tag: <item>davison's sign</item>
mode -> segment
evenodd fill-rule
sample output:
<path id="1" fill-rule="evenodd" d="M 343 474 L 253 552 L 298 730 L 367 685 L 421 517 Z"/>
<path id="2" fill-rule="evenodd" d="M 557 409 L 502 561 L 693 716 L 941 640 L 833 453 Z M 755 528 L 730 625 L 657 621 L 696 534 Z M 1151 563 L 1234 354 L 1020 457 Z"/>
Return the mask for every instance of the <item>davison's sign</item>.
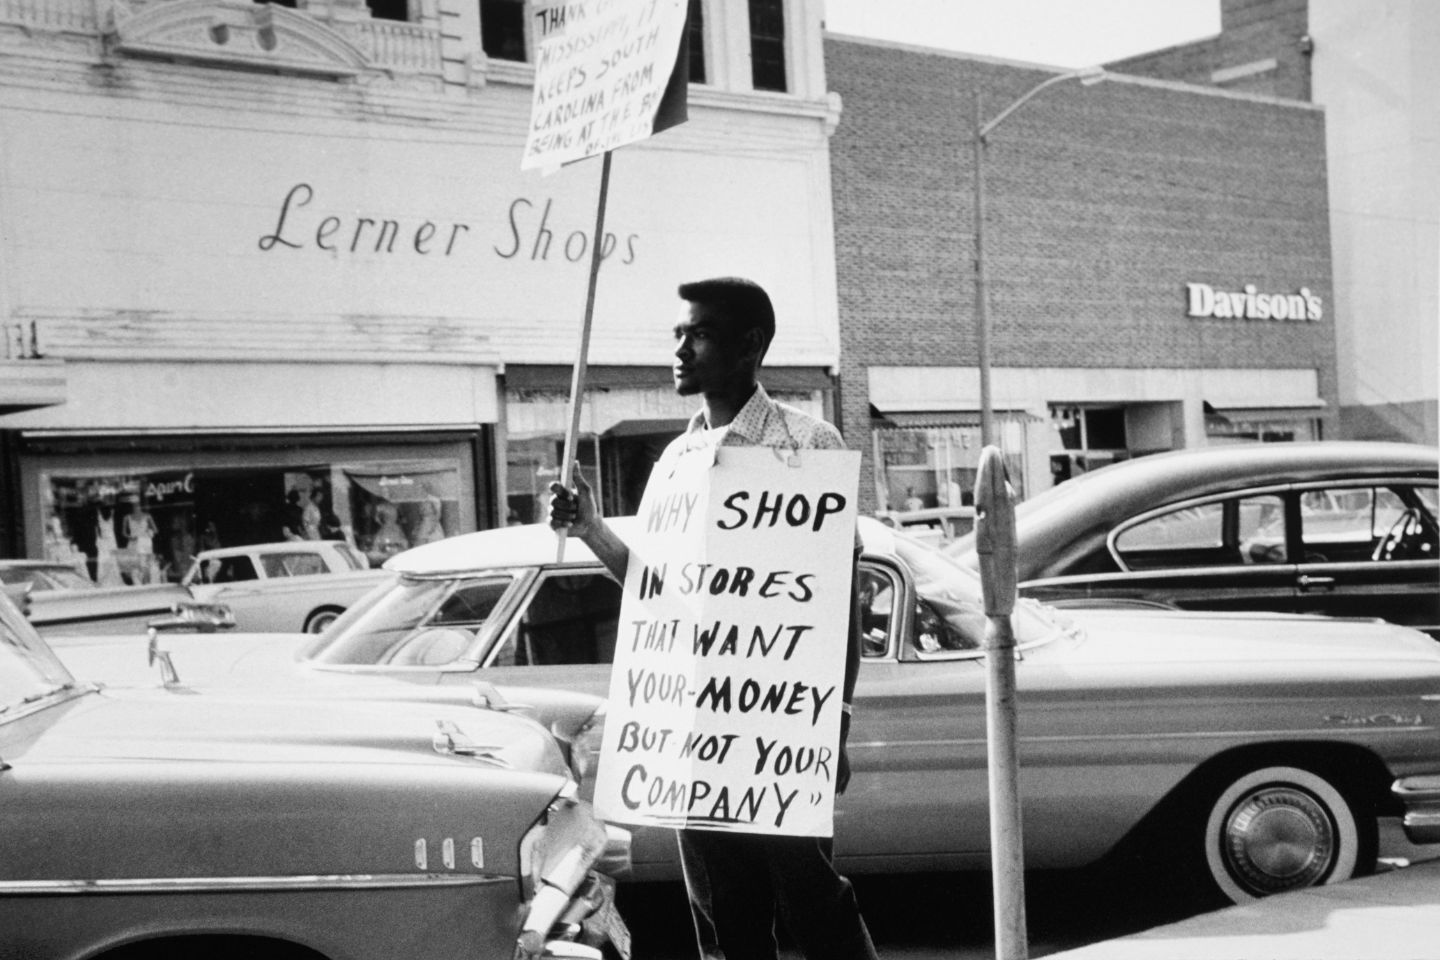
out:
<path id="1" fill-rule="evenodd" d="M 708 447 L 657 462 L 640 507 L 641 532 L 632 540 L 595 795 L 596 808 L 605 819 L 622 823 L 770 834 L 829 836 L 833 834 L 833 807 L 849 613 L 860 453 L 853 451 L 800 451 L 795 459 L 767 448 Z"/>
<path id="2" fill-rule="evenodd" d="M 1319 321 L 1323 315 L 1321 298 L 1312 294 L 1307 287 L 1294 294 L 1260 293 L 1254 284 L 1246 284 L 1242 291 L 1234 292 L 1221 291 L 1205 283 L 1187 283 L 1188 299 L 1188 316 L 1194 318 L 1216 318 L 1262 320 Z"/>

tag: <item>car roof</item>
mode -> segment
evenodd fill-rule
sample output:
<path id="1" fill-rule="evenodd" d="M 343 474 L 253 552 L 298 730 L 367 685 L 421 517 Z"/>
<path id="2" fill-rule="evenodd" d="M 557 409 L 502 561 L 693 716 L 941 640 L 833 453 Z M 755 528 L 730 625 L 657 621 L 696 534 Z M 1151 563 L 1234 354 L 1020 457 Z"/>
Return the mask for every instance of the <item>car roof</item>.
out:
<path id="1" fill-rule="evenodd" d="M 455 536 L 407 550 L 389 559 L 383 569 L 403 574 L 426 576 L 521 566 L 548 566 L 556 564 L 558 536 L 546 523 L 510 526 Z M 860 517 L 859 526 L 867 553 L 894 554 L 894 538 L 891 529 L 871 518 Z M 568 538 L 565 545 L 564 563 L 598 563 L 592 551 L 579 538 Z M 639 532 L 639 520 L 633 516 L 606 518 L 606 522 L 623 541 Z"/>
<path id="2" fill-rule="evenodd" d="M 341 541 L 306 540 L 304 541 L 286 541 L 207 549 L 197 554 L 197 558 L 202 560 L 219 559 L 236 556 L 259 554 L 312 553 L 327 548 L 329 544 Z"/>
<path id="3" fill-rule="evenodd" d="M 1017 537 L 1021 546 L 1020 575 L 1024 580 L 1055 551 L 1094 529 L 1107 528 L 1140 512 L 1174 502 L 1250 486 L 1273 485 L 1321 480 L 1373 477 L 1435 478 L 1440 467 L 1440 449 L 1415 444 L 1362 441 L 1324 441 L 1230 445 L 1163 452 L 1113 464 L 1076 477 L 1019 504 L 1016 509 Z M 966 556 L 967 565 L 973 561 L 974 533 L 956 541 L 946 552 L 955 557 Z"/>

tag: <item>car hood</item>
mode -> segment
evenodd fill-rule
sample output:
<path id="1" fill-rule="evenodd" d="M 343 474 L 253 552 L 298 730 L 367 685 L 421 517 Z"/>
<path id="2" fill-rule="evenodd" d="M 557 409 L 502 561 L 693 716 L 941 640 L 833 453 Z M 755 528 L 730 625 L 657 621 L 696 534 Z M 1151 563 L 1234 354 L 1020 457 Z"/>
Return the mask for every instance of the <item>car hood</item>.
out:
<path id="1" fill-rule="evenodd" d="M 208 696 L 185 690 L 81 690 L 65 702 L 52 704 L 0 726 L 0 802 L 6 828 L 0 832 L 0 881 L 64 885 L 112 878 L 161 883 L 183 878 L 246 878 L 247 884 L 302 878 L 422 875 L 440 868 L 444 843 L 444 872 L 515 877 L 519 869 L 516 842 L 568 782 L 553 742 L 536 724 L 506 715 L 422 705 L 294 702 L 279 698 Z"/>
<path id="2" fill-rule="evenodd" d="M 494 685 L 467 672 L 450 673 L 433 667 L 389 672 L 368 667 L 313 666 L 299 660 L 299 653 L 313 637 L 301 634 L 243 633 L 201 634 L 176 633 L 160 637 L 158 646 L 169 653 L 182 686 L 211 695 L 222 693 L 310 701 L 354 701 L 420 703 L 471 711 L 486 707 L 535 720 L 563 743 L 571 742 L 587 727 L 604 698 L 578 692 L 558 689 Z M 154 688 L 162 681 L 159 668 L 148 663 L 145 637 L 84 637 L 52 638 L 51 647 L 75 677 L 103 683 L 112 690 L 122 687 Z"/>
<path id="3" fill-rule="evenodd" d="M 1278 661 L 1297 666 L 1345 662 L 1350 673 L 1363 664 L 1404 664 L 1440 675 L 1440 646 L 1419 631 L 1374 620 L 1282 614 L 1240 614 L 1131 610 L 1064 610 L 1063 615 L 1081 628 L 1077 642 L 1067 646 L 1066 659 L 1073 662 L 1204 663 L 1238 665 Z"/>
<path id="4" fill-rule="evenodd" d="M 519 716 L 445 704 L 391 702 L 378 705 L 339 700 L 322 702 L 256 693 L 197 693 L 187 688 L 107 688 L 78 697 L 60 709 L 56 720 L 39 735 L 9 747 L 4 759 L 11 764 L 67 763 L 125 761 L 208 761 L 232 766 L 247 764 L 445 764 L 460 752 L 476 763 L 497 769 L 568 775 L 561 755 L 544 729 Z"/>

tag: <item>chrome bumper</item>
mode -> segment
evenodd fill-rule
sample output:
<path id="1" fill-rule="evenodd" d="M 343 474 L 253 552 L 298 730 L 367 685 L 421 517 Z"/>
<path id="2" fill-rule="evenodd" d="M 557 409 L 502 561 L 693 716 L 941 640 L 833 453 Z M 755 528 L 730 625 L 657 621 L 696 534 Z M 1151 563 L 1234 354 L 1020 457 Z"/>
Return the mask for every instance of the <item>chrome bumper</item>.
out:
<path id="1" fill-rule="evenodd" d="M 1401 778 L 1392 785 L 1392 792 L 1404 807 L 1403 828 L 1409 841 L 1418 844 L 1440 843 L 1440 774 Z"/>

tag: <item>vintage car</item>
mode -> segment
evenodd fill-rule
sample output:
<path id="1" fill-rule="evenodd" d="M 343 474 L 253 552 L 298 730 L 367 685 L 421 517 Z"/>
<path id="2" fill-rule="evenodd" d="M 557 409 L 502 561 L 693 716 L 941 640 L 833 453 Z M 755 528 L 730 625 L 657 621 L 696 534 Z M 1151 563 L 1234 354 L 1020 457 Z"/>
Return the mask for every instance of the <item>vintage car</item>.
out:
<path id="1" fill-rule="evenodd" d="M 302 540 L 213 549 L 200 552 L 181 582 L 198 601 L 228 605 L 241 629 L 248 631 L 318 633 L 330 624 L 347 606 L 386 577 L 381 571 L 372 570 L 364 554 L 344 541 Z"/>
<path id="2" fill-rule="evenodd" d="M 74 565 L 58 561 L 19 559 L 0 559 L 0 584 L 8 588 L 15 587 L 28 588 L 32 593 L 58 589 L 94 589 L 97 585 Z"/>
<path id="3" fill-rule="evenodd" d="M 596 957 L 606 936 L 623 947 L 629 939 L 613 908 L 612 885 L 592 868 L 625 869 L 625 832 L 602 826 L 580 799 L 555 740 L 535 722 L 506 712 L 412 696 L 399 703 L 299 700 L 261 692 L 211 694 L 193 687 L 105 688 L 77 680 L 9 603 L 0 598 L 0 959 L 65 958 L 271 957 L 312 960 L 424 958 Z"/>
<path id="4" fill-rule="evenodd" d="M 1399 821 L 1413 845 L 1440 844 L 1440 647 L 1417 631 L 1380 622 L 1304 616 L 1208 614 L 1149 609 L 1064 611 L 1023 600 L 1016 612 L 1025 862 L 1031 868 L 1073 868 L 1100 861 L 1130 864 L 1130 853 L 1235 901 L 1362 874 L 1376 865 L 1379 825 Z M 324 633 L 311 639 L 260 636 L 198 639 L 173 650 L 181 676 L 315 687 L 361 676 L 389 676 L 417 692 L 491 682 L 527 689 L 518 698 L 543 716 L 572 697 L 605 697 L 620 608 L 620 589 L 581 543 L 571 540 L 558 564 L 554 531 L 533 525 L 464 535 L 408 551 L 387 563 L 396 582 L 356 603 Z M 836 856 L 844 871 L 864 872 L 986 868 L 989 862 L 983 608 L 977 578 L 936 551 L 873 520 L 861 519 L 865 647 L 849 746 L 853 777 L 836 810 Z M 58 649 L 109 674 L 143 675 L 145 659 L 135 645 L 96 642 Z M 634 876 L 644 879 L 675 875 L 674 842 L 666 833 L 640 828 L 633 839 Z M 572 715 L 550 722 L 572 746 L 572 762 L 591 788 L 601 711 L 589 729 Z M 612 522 L 622 538 L 630 528 L 624 518 Z"/>
<path id="5" fill-rule="evenodd" d="M 1109 466 L 1067 481 L 1017 506 L 1018 571 L 1022 595 L 1048 601 L 1117 598 L 1155 601 L 1189 609 L 1252 610 L 1379 617 L 1440 635 L 1440 528 L 1437 524 L 1437 472 L 1440 450 L 1417 445 L 1361 442 L 1321 442 L 1228 446 L 1157 454 Z M 974 536 L 969 534 L 943 549 L 970 569 L 977 569 Z"/>

